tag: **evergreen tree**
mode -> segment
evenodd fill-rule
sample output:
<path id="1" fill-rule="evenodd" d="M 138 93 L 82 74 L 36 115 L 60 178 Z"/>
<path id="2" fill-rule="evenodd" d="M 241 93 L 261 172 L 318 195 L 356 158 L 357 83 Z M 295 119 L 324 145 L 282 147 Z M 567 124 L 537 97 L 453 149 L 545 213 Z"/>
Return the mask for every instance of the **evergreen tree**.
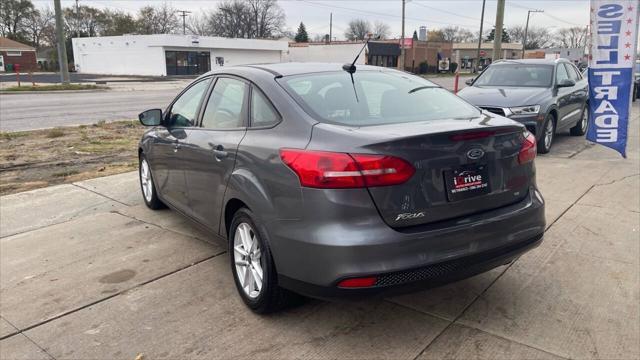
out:
<path id="1" fill-rule="evenodd" d="M 505 28 L 503 28 L 502 31 L 502 42 L 506 43 L 510 43 L 510 37 Z M 495 37 L 495 27 L 494 27 L 489 34 L 486 39 L 487 42 L 493 41 Z"/>
<path id="2" fill-rule="evenodd" d="M 418 36 L 417 31 L 414 30 L 413 35 L 413 41 L 417 41 L 418 40 Z"/>
<path id="3" fill-rule="evenodd" d="M 304 24 L 301 22 L 297 31 L 297 33 L 294 40 L 296 41 L 294 42 L 308 42 L 309 40 L 307 32 Z"/>

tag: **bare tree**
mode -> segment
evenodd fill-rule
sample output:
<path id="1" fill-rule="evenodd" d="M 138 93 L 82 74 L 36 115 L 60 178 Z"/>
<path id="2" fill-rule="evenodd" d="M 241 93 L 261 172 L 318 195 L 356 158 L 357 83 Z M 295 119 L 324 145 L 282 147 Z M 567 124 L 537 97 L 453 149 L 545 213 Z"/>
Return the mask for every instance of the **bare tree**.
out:
<path id="1" fill-rule="evenodd" d="M 139 32 L 143 34 L 162 34 L 175 33 L 180 27 L 180 23 L 178 20 L 175 9 L 166 3 L 159 6 L 146 6 L 141 8 L 138 13 L 137 19 Z"/>
<path id="2" fill-rule="evenodd" d="M 439 30 L 431 30 L 427 32 L 427 41 L 432 42 L 442 42 L 447 41 L 443 32 L 444 31 Z"/>
<path id="3" fill-rule="evenodd" d="M 461 28 L 457 26 L 448 26 L 441 29 L 440 30 L 442 34 L 442 38 L 446 41 L 453 42 L 468 42 L 474 40 L 474 34 L 469 30 L 465 28 Z"/>
<path id="4" fill-rule="evenodd" d="M 37 48 L 40 48 L 46 40 L 44 33 L 54 25 L 54 13 L 52 9 L 47 7 L 40 10 L 36 10 L 30 14 L 25 23 L 28 36 L 32 45 Z"/>
<path id="5" fill-rule="evenodd" d="M 64 17 L 66 21 L 68 35 L 73 37 L 82 35 L 83 36 L 96 36 L 101 35 L 105 27 L 106 21 L 105 15 L 100 9 L 83 5 L 76 8 L 74 7 L 64 8 Z"/>
<path id="6" fill-rule="evenodd" d="M 204 13 L 199 13 L 201 14 L 195 13 L 197 14 L 193 14 L 189 17 L 186 25 L 187 29 L 191 34 L 203 36 L 209 36 L 214 35 L 211 27 L 209 23 L 209 18 L 212 14 Z"/>
<path id="7" fill-rule="evenodd" d="M 553 40 L 551 34 L 547 28 L 539 27 L 532 27 L 530 26 L 527 32 L 527 44 L 525 44 L 525 49 L 529 50 L 534 49 L 544 48 L 553 45 Z M 517 25 L 510 27 L 507 31 L 512 42 L 517 42 L 522 43 L 524 40 L 524 33 L 525 31 L 524 26 Z"/>
<path id="8" fill-rule="evenodd" d="M 0 3 L 0 35 L 9 38 L 20 41 L 27 41 L 27 34 L 26 23 L 36 10 L 30 0 L 2 0 Z"/>
<path id="9" fill-rule="evenodd" d="M 225 1 L 219 4 L 216 10 L 209 18 L 209 25 L 214 35 L 235 38 L 249 38 L 252 34 L 252 28 L 253 20 L 251 17 L 248 4 L 239 0 L 232 0 L 228 1 Z"/>
<path id="10" fill-rule="evenodd" d="M 276 0 L 247 0 L 248 8 L 253 25 L 251 37 L 256 38 L 270 38 L 282 34 L 282 30 L 285 25 L 285 16 L 284 12 L 277 3 Z"/>
<path id="11" fill-rule="evenodd" d="M 136 20 L 131 14 L 118 10 L 113 11 L 106 8 L 103 12 L 104 23 L 101 35 L 104 36 L 113 36 L 127 34 L 133 34 L 138 32 Z"/>
<path id="12" fill-rule="evenodd" d="M 375 21 L 373 24 L 372 32 L 374 36 L 380 39 L 385 39 L 389 37 L 390 35 L 390 29 L 389 25 L 381 21 Z"/>
<path id="13" fill-rule="evenodd" d="M 586 28 L 578 27 L 571 27 L 569 28 L 563 28 L 557 31 L 556 35 L 556 39 L 559 46 L 567 48 L 580 48 L 586 46 L 587 34 Z"/>
<path id="14" fill-rule="evenodd" d="M 352 19 L 348 24 L 348 28 L 345 33 L 345 37 L 349 40 L 362 40 L 366 39 L 368 34 L 371 33 L 371 24 L 367 20 L 361 19 Z"/>

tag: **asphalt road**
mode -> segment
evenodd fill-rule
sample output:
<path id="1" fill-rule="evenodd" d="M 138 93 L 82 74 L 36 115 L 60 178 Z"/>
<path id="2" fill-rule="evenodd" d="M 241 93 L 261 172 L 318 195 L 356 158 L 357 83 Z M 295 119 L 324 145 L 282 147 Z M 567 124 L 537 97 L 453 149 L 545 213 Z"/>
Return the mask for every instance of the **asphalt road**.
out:
<path id="1" fill-rule="evenodd" d="M 118 89 L 96 92 L 0 94 L 0 131 L 12 132 L 65 126 L 94 124 L 99 121 L 111 121 L 135 119 L 141 111 L 152 108 L 164 108 L 174 97 L 179 91 L 181 86 L 169 86 L 167 82 L 162 81 L 137 84 L 135 90 L 126 90 Z M 438 77 L 428 79 L 448 89 L 453 89 L 454 77 Z M 461 89 L 464 85 L 464 80 L 469 77 L 461 77 L 459 83 Z M 189 80 L 183 80 L 185 85 Z"/>
<path id="2" fill-rule="evenodd" d="M 0 131 L 21 131 L 62 126 L 93 124 L 101 120 L 110 121 L 135 119 L 141 111 L 152 108 L 164 108 L 179 91 L 175 89 L 161 89 L 156 90 L 134 91 L 109 91 L 65 93 L 37 93 L 0 95 Z"/>

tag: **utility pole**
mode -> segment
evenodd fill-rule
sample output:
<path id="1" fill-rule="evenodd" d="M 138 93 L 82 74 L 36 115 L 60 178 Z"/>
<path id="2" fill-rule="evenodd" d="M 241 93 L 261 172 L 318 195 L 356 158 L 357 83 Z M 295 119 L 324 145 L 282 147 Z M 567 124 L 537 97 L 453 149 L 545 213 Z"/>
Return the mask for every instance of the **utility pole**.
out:
<path id="1" fill-rule="evenodd" d="M 57 42 L 58 58 L 60 71 L 61 81 L 64 84 L 69 84 L 70 80 L 69 81 L 68 62 L 67 57 L 64 31 L 63 27 L 62 10 L 60 0 L 54 0 L 55 21 Z"/>
<path id="2" fill-rule="evenodd" d="M 505 5 L 505 0 L 498 0 L 497 3 L 496 22 L 495 27 L 494 42 L 492 62 L 493 62 L 502 58 L 502 54 L 501 48 L 503 28 L 504 11 Z"/>
<path id="3" fill-rule="evenodd" d="M 405 49 L 404 45 L 405 31 L 405 8 L 406 0 L 402 0 L 402 24 L 401 35 L 401 39 L 400 50 L 401 48 L 400 60 L 398 66 L 400 70 L 404 70 L 405 60 Z"/>
<path id="4" fill-rule="evenodd" d="M 182 14 L 178 16 L 181 16 L 183 19 L 183 35 L 186 35 L 186 17 L 191 13 L 190 11 L 182 10 L 175 11 Z"/>
<path id="5" fill-rule="evenodd" d="M 476 72 L 479 67 L 480 63 L 480 55 L 482 42 L 483 32 L 483 28 L 484 16 L 485 10 L 486 0 L 483 0 L 482 7 L 481 17 L 480 30 L 478 44 L 475 68 Z"/>
<path id="6" fill-rule="evenodd" d="M 332 13 L 330 13 L 330 26 L 329 39 L 329 43 L 331 43 L 332 39 Z"/>
<path id="7" fill-rule="evenodd" d="M 76 14 L 76 37 L 79 38 L 80 36 L 80 29 L 79 22 L 80 18 L 79 9 L 79 0 L 75 0 Z"/>
<path id="8" fill-rule="evenodd" d="M 528 30 L 530 15 L 532 12 L 535 13 L 541 13 L 545 11 L 543 10 L 528 10 L 527 14 L 527 18 L 524 35 L 522 49 L 522 57 L 524 60 L 526 46 L 528 31 Z"/>

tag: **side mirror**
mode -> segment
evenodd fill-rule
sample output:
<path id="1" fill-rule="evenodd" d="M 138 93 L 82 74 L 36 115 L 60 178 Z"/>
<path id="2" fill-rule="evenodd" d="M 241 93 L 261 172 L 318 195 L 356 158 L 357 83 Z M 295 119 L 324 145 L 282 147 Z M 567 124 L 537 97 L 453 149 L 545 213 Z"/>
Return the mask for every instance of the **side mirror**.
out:
<path id="1" fill-rule="evenodd" d="M 475 78 L 469 78 L 471 79 L 467 79 L 465 82 L 466 85 L 471 86 L 475 80 Z"/>
<path id="2" fill-rule="evenodd" d="M 557 84 L 558 89 L 559 88 L 564 87 L 571 87 L 575 86 L 576 82 L 574 80 L 570 79 L 565 79 L 563 80 Z"/>
<path id="3" fill-rule="evenodd" d="M 162 110 L 160 109 L 150 109 L 139 114 L 139 119 L 141 123 L 145 126 L 157 126 L 161 124 L 162 120 Z"/>

